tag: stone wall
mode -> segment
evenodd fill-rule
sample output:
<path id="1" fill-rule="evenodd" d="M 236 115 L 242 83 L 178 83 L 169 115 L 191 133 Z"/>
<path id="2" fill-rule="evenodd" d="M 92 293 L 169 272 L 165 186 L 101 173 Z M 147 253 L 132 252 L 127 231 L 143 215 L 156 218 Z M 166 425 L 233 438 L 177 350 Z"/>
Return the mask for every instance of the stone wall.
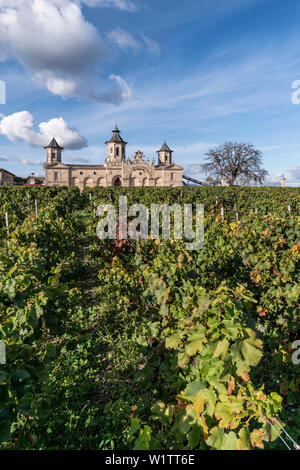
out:
<path id="1" fill-rule="evenodd" d="M 87 187 L 110 187 L 120 184 L 125 187 L 161 186 L 179 187 L 182 186 L 182 169 L 179 167 L 170 168 L 156 167 L 147 163 L 137 165 L 131 164 L 120 166 L 92 166 L 84 165 L 82 166 L 58 164 L 50 167 L 45 165 L 46 185 L 51 186 L 66 186 L 70 187 L 75 186 L 79 187 L 81 190 Z"/>
<path id="2" fill-rule="evenodd" d="M 0 169 L 0 185 L 3 186 L 13 186 L 14 184 L 14 175 L 9 172 L 5 171 L 7 170 Z"/>

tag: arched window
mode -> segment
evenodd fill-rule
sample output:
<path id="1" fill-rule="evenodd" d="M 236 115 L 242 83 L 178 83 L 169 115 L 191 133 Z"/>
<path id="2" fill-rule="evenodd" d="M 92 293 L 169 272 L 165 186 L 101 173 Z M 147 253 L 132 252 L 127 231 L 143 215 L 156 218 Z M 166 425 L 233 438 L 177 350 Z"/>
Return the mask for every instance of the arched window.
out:
<path id="1" fill-rule="evenodd" d="M 116 150 L 116 156 L 119 156 L 119 147 L 117 147 Z"/>

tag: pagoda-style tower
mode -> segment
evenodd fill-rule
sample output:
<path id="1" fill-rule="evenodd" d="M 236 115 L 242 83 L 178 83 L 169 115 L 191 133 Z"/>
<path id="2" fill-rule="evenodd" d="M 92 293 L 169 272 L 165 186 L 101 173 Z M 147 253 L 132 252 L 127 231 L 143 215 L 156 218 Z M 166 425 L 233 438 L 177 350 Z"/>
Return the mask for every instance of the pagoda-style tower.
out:
<path id="1" fill-rule="evenodd" d="M 161 148 L 157 153 L 158 153 L 158 163 L 160 166 L 163 165 L 171 165 L 172 163 L 172 154 L 173 152 L 169 147 L 165 141 Z"/>
<path id="2" fill-rule="evenodd" d="M 64 148 L 60 147 L 54 137 L 53 138 L 50 143 L 47 147 L 44 147 L 46 151 L 46 160 L 47 164 L 50 164 L 61 163 L 61 153 L 63 149 Z"/>
<path id="3" fill-rule="evenodd" d="M 125 161 L 126 155 L 126 148 L 127 142 L 124 141 L 120 135 L 120 131 L 116 125 L 115 129 L 113 130 L 113 134 L 110 140 L 106 142 L 105 142 L 107 146 L 107 158 L 105 162 L 106 163 L 115 163 L 120 164 Z"/>

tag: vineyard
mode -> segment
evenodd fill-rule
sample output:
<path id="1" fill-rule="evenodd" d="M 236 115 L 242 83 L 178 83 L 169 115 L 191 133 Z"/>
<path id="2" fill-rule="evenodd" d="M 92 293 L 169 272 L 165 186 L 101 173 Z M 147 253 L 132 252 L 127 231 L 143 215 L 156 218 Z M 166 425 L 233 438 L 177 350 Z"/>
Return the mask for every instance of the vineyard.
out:
<path id="1" fill-rule="evenodd" d="M 75 188 L 4 188 L 0 189 L 0 340 L 5 344 L 6 360 L 0 367 L 0 449 L 58 449 L 135 450 L 148 449 L 215 450 L 286 449 L 286 432 L 299 444 L 300 437 L 299 391 L 300 383 L 298 361 L 293 360 L 293 343 L 299 339 L 300 188 L 226 188 L 214 187 L 192 188 L 87 188 L 81 193 Z M 184 240 L 130 240 L 98 240 L 96 233 L 97 224 L 96 207 L 100 204 L 112 204 L 117 208 L 119 195 L 127 195 L 129 204 L 205 204 L 205 241 L 202 250 L 188 252 Z"/>

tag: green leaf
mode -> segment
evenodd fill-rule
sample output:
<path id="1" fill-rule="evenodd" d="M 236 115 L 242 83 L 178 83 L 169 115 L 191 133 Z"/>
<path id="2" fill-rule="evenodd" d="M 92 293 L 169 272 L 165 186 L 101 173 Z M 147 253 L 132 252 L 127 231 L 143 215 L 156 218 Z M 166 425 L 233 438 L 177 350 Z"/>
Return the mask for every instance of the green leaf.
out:
<path id="1" fill-rule="evenodd" d="M 276 392 L 272 392 L 270 395 L 272 399 L 278 403 L 282 403 L 282 397 L 278 394 Z"/>
<path id="2" fill-rule="evenodd" d="M 278 439 L 278 434 L 280 435 L 282 434 L 282 430 L 276 420 L 272 427 L 271 424 L 267 423 L 264 423 L 263 427 L 261 428 L 261 432 L 262 430 L 264 436 L 264 440 L 267 441 L 272 442 Z"/>
<path id="3" fill-rule="evenodd" d="M 11 299 L 15 298 L 16 294 L 16 284 L 15 280 L 11 279 L 8 279 L 6 283 L 5 289 L 4 289 L 7 294 L 8 294 Z"/>
<path id="4" fill-rule="evenodd" d="M 51 359 L 55 357 L 56 353 L 56 349 L 54 345 L 52 343 L 48 343 L 46 349 L 46 358 L 47 358 Z"/>
<path id="5" fill-rule="evenodd" d="M 166 348 L 169 349 L 176 349 L 179 345 L 181 342 L 182 336 L 185 334 L 181 332 L 174 334 L 166 339 Z"/>
<path id="6" fill-rule="evenodd" d="M 244 400 L 233 397 L 225 396 L 227 397 L 219 397 L 221 398 L 225 398 L 226 401 L 224 401 L 217 403 L 215 411 L 215 416 L 219 421 L 219 428 L 226 428 L 231 427 L 233 430 L 239 423 L 240 418 L 243 416 L 243 401 Z M 241 414 L 242 416 L 237 416 Z"/>
<path id="7" fill-rule="evenodd" d="M 160 329 L 160 322 L 152 322 L 147 325 L 150 331 L 151 335 L 153 338 L 158 337 Z"/>
<path id="8" fill-rule="evenodd" d="M 192 427 L 191 431 L 188 434 L 188 444 L 190 448 L 195 448 L 200 442 L 203 438 L 203 433 L 201 428 L 198 424 L 194 424 Z"/>
<path id="9" fill-rule="evenodd" d="M 262 341 L 256 337 L 256 333 L 250 329 L 246 329 L 247 335 L 248 333 L 248 338 L 241 340 L 237 340 L 231 348 L 231 353 L 233 360 L 236 364 L 239 370 L 243 370 L 245 372 L 249 372 L 251 366 L 257 365 L 261 358 L 263 354 L 262 349 Z"/>
<path id="10" fill-rule="evenodd" d="M 252 447 L 250 439 L 250 433 L 249 429 L 244 427 L 239 432 L 239 438 L 237 446 L 238 451 L 239 450 L 248 450 L 252 449 Z"/>
<path id="11" fill-rule="evenodd" d="M 0 444 L 5 443 L 8 441 L 11 435 L 11 427 L 12 423 L 10 422 L 0 420 Z"/>
<path id="12" fill-rule="evenodd" d="M 230 338 L 236 338 L 238 337 L 239 329 L 237 325 L 234 322 L 226 320 L 224 322 L 223 320 L 224 329 L 222 329 L 222 333 L 226 336 Z"/>
<path id="13" fill-rule="evenodd" d="M 198 382 L 193 382 L 187 385 L 187 386 L 182 395 L 183 398 L 185 399 L 192 400 L 196 399 L 201 391 L 205 389 L 205 385 L 204 385 L 203 381 L 196 381 Z"/>
<path id="14" fill-rule="evenodd" d="M 30 375 L 27 371 L 23 370 L 19 370 L 17 369 L 13 375 L 11 377 L 11 382 L 13 385 L 17 385 L 17 384 L 22 382 L 26 380 L 30 377 Z"/>
<path id="15" fill-rule="evenodd" d="M 199 352 L 201 352 L 203 349 L 203 343 L 205 339 L 203 336 L 199 336 L 199 338 L 195 339 L 186 346 L 186 352 L 189 356 L 193 356 Z"/>
<path id="16" fill-rule="evenodd" d="M 207 441 L 207 444 L 214 449 L 219 450 L 236 450 L 237 448 L 238 440 L 236 434 L 232 431 L 226 434 L 223 429 L 221 429 L 216 427 L 211 430 L 210 435 Z"/>
<path id="17" fill-rule="evenodd" d="M 181 397 L 190 401 L 194 403 L 198 408 L 203 409 L 204 405 L 206 405 L 206 412 L 209 416 L 213 416 L 215 410 L 216 398 L 216 394 L 212 388 L 206 389 L 202 381 L 197 381 L 199 382 L 194 382 L 189 384 L 186 388 Z M 202 401 L 202 406 L 201 404 Z"/>
<path id="18" fill-rule="evenodd" d="M 247 364 L 242 353 L 241 348 L 241 340 L 238 340 L 232 345 L 231 350 L 231 354 L 233 362 L 237 365 L 238 370 L 243 370 L 245 374 L 246 373 L 249 372 L 250 368 Z"/>
<path id="19" fill-rule="evenodd" d="M 152 431 L 150 427 L 148 426 L 144 426 L 144 427 L 141 431 L 139 436 L 135 442 L 134 449 L 132 450 L 150 450 L 150 446 Z"/>
<path id="20" fill-rule="evenodd" d="M 213 389 L 211 388 L 207 389 L 204 389 L 206 390 L 201 393 L 201 397 L 206 400 L 206 410 L 208 415 L 212 417 L 214 413 L 215 409 L 216 401 L 216 395 Z"/>
<path id="21" fill-rule="evenodd" d="M 205 293 L 200 296 L 198 294 L 198 305 L 201 311 L 203 311 L 203 312 L 207 310 L 211 302 L 211 301 L 210 297 L 206 294 Z"/>
<path id="22" fill-rule="evenodd" d="M 247 333 L 249 334 L 249 338 L 245 340 L 242 341 L 241 347 L 241 351 L 244 357 L 245 361 L 249 366 L 253 366 L 257 365 L 263 355 L 262 348 L 262 342 L 261 340 L 256 338 L 256 336 L 255 332 L 249 329 L 246 329 Z"/>
<path id="23" fill-rule="evenodd" d="M 8 374 L 4 371 L 0 370 L 0 383 L 3 382 L 5 382 L 7 375 Z"/>
<path id="24" fill-rule="evenodd" d="M 41 305 L 37 302 L 35 302 L 35 307 L 36 313 L 38 318 L 42 316 L 43 314 L 43 309 Z"/>
<path id="25" fill-rule="evenodd" d="M 138 430 L 140 426 L 141 422 L 138 418 L 131 418 L 130 423 L 130 427 L 127 438 L 128 442 L 131 443 L 134 437 L 134 435 Z"/>
<path id="26" fill-rule="evenodd" d="M 159 418 L 166 423 L 172 424 L 171 423 L 173 418 L 174 410 L 174 406 L 170 405 L 166 406 L 164 402 L 160 401 L 158 401 L 151 407 L 151 411 L 154 416 Z"/>
<path id="27" fill-rule="evenodd" d="M 179 419 L 178 426 L 181 433 L 181 434 L 186 435 L 190 429 L 193 424 L 194 421 L 191 416 L 190 416 L 186 414 L 182 414 Z"/>
<path id="28" fill-rule="evenodd" d="M 230 343 L 229 342 L 225 337 L 223 340 L 218 342 L 217 345 L 217 346 L 214 352 L 214 356 L 224 358 L 226 355 L 228 351 Z"/>

